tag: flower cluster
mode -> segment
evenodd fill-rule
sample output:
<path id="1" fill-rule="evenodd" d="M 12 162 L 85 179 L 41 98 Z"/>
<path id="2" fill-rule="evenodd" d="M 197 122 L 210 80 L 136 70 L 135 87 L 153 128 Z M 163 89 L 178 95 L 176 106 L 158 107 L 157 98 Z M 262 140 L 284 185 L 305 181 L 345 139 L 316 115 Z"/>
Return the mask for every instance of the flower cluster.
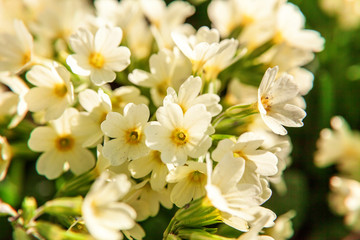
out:
<path id="1" fill-rule="evenodd" d="M 360 215 L 360 170 L 360 136 L 358 132 L 352 131 L 346 122 L 342 117 L 336 116 L 331 119 L 331 125 L 332 129 L 323 129 L 320 133 L 320 137 L 317 143 L 318 149 L 314 156 L 315 164 L 319 167 L 326 167 L 334 164 L 339 171 L 337 176 L 332 176 L 330 180 L 330 188 L 331 192 L 329 196 L 329 202 L 330 206 L 335 213 L 345 216 L 345 223 L 353 230 L 358 231 L 360 228 L 359 213 Z"/>
<path id="2" fill-rule="evenodd" d="M 0 177 L 4 179 L 12 156 L 11 145 L 24 139 L 14 137 L 13 132 L 23 131 L 29 148 L 36 163 L 36 172 L 50 180 L 61 179 L 55 198 L 38 208 L 32 200 L 24 199 L 23 212 L 11 219 L 25 234 L 47 238 L 51 235 L 71 239 L 123 239 L 142 239 L 145 235 L 140 222 L 157 215 L 161 206 L 170 209 L 174 206 L 181 208 L 170 222 L 163 239 L 192 239 L 217 237 L 207 226 L 222 222 L 240 231 L 238 239 L 259 239 L 263 228 L 273 227 L 276 214 L 271 210 L 262 206 L 271 196 L 270 182 L 280 191 L 285 191 L 282 174 L 289 162 L 291 144 L 285 127 L 301 127 L 306 116 L 303 96 L 312 88 L 313 74 L 303 67 L 314 58 L 314 53 L 323 50 L 324 40 L 317 31 L 304 29 L 305 18 L 296 6 L 283 0 L 214 0 L 209 4 L 208 13 L 213 25 L 195 29 L 184 21 L 195 13 L 195 7 L 184 1 L 173 1 L 168 5 L 162 0 L 95 0 L 93 5 L 88 5 L 88 1 L 56 0 L 23 1 L 16 0 L 16 8 L 0 4 L 0 20 L 13 23 L 0 31 L 0 81 L 3 86 L 0 90 L 2 126 L 8 131 L 2 131 Z M 50 222 L 41 216 L 45 213 L 56 216 L 58 221 Z M 279 237 L 279 227 L 267 232 Z M 36 208 L 30 213 L 27 208 Z"/>

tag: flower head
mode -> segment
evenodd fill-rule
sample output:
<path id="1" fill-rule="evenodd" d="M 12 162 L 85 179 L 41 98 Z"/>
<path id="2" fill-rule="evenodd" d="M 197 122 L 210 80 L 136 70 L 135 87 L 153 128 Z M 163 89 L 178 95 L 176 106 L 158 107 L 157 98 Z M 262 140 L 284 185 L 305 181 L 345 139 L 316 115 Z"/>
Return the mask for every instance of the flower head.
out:
<path id="1" fill-rule="evenodd" d="M 170 103 L 165 106 L 158 108 L 156 115 L 158 121 L 152 122 L 145 128 L 146 142 L 147 146 L 152 149 L 157 150 L 161 152 L 161 160 L 165 163 L 172 163 L 178 165 L 183 165 L 186 161 L 188 157 L 196 158 L 204 155 L 211 145 L 211 140 L 207 132 L 211 119 L 211 114 L 208 112 L 203 104 L 198 104 L 191 107 L 184 113 L 178 104 Z"/>
<path id="2" fill-rule="evenodd" d="M 31 150 L 38 152 L 43 152 L 37 161 L 36 168 L 39 174 L 44 175 L 49 179 L 54 179 L 60 176 L 64 169 L 65 163 L 68 163 L 71 171 L 78 175 L 85 172 L 90 169 L 95 165 L 95 159 L 92 153 L 87 149 L 82 147 L 84 140 L 82 137 L 73 133 L 71 125 L 71 119 L 79 112 L 73 108 L 66 109 L 61 117 L 55 120 L 50 121 L 50 126 L 41 126 L 34 129 L 31 134 L 28 143 Z"/>
<path id="3" fill-rule="evenodd" d="M 27 80 L 31 83 L 36 86 L 30 89 L 27 93 L 24 98 L 28 105 L 30 111 L 36 112 L 44 110 L 45 112 L 45 120 L 51 120 L 56 119 L 62 115 L 66 108 L 70 106 L 74 100 L 74 92 L 72 83 L 70 81 L 70 74 L 65 67 L 58 65 L 55 61 L 48 67 L 38 65 L 34 66 L 26 75 Z"/>
<path id="4" fill-rule="evenodd" d="M 265 73 L 260 84 L 258 91 L 258 108 L 261 116 L 264 122 L 274 133 L 282 135 L 288 134 L 286 130 L 283 126 L 294 127 L 300 127 L 304 125 L 302 121 L 306 114 L 304 110 L 297 106 L 292 104 L 291 101 L 298 95 L 299 91 L 296 84 L 292 80 L 292 75 L 284 74 L 277 78 L 276 77 L 278 70 L 278 66 L 273 68 L 269 68 Z"/>
<path id="5" fill-rule="evenodd" d="M 122 30 L 117 27 L 113 28 L 105 27 L 101 27 L 94 36 L 88 29 L 81 28 L 74 34 L 70 38 L 70 44 L 76 54 L 68 56 L 67 61 L 68 64 L 74 73 L 85 76 L 90 76 L 91 81 L 97 85 L 101 85 L 105 83 L 114 81 L 116 77 L 115 72 L 119 72 L 125 69 L 130 63 L 130 52 L 127 47 L 119 46 L 122 39 Z"/>
<path id="6" fill-rule="evenodd" d="M 130 103 L 125 107 L 123 116 L 122 114 L 115 112 L 111 112 L 106 116 L 106 120 L 101 124 L 101 128 L 104 134 L 115 139 L 105 142 L 103 150 L 104 156 L 109 159 L 112 165 L 119 165 L 128 160 L 136 159 L 144 156 L 149 153 L 150 149 L 145 144 L 145 138 L 144 129 L 149 118 L 150 113 L 148 107 L 143 104 L 137 105 Z"/>
<path id="7" fill-rule="evenodd" d="M 201 90 L 202 85 L 202 81 L 200 77 L 196 77 L 190 76 L 180 87 L 177 95 L 176 92 L 172 87 L 168 88 L 167 95 L 164 100 L 164 105 L 167 105 L 169 103 L 177 103 L 182 109 L 184 113 L 192 106 L 199 104 L 204 104 L 208 112 L 213 116 L 214 116 L 220 113 L 223 107 L 219 104 L 220 98 L 218 95 L 210 93 L 199 95 Z"/>
<path id="8" fill-rule="evenodd" d="M 32 36 L 28 31 L 23 22 L 19 20 L 14 20 L 14 26 L 15 34 L 6 34 L 4 33 L 0 34 L 0 71 L 9 71 L 13 73 L 17 73 L 29 65 L 33 57 L 33 40 Z"/>
<path id="9" fill-rule="evenodd" d="M 129 230 L 136 226 L 135 218 L 137 214 L 133 208 L 124 202 L 119 202 L 129 191 L 132 185 L 125 175 L 116 175 L 114 178 L 110 179 L 107 173 L 103 173 L 94 183 L 88 193 L 85 197 L 82 208 L 82 211 L 85 224 L 91 235 L 97 239 L 101 239 L 118 240 L 123 239 L 123 234 L 118 230 Z"/>

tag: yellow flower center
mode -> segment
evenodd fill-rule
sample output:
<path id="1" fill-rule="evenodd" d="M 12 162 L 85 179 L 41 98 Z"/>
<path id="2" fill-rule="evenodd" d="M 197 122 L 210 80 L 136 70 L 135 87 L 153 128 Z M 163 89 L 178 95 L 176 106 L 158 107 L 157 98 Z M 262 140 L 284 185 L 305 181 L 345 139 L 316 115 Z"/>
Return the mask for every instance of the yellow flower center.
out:
<path id="1" fill-rule="evenodd" d="M 102 112 L 99 118 L 99 122 L 98 123 L 100 124 L 105 120 L 108 113 L 109 112 Z"/>
<path id="2" fill-rule="evenodd" d="M 104 56 L 100 53 L 96 52 L 92 53 L 91 53 L 89 57 L 89 64 L 95 68 L 102 68 L 105 62 Z"/>
<path id="3" fill-rule="evenodd" d="M 281 44 L 284 40 L 283 34 L 279 31 L 277 31 L 274 36 L 273 38 L 273 42 L 276 44 Z"/>
<path id="4" fill-rule="evenodd" d="M 30 51 L 26 51 L 28 52 L 24 53 L 22 60 L 21 64 L 22 62 L 22 66 L 23 65 L 27 64 L 31 59 L 31 52 Z"/>
<path id="5" fill-rule="evenodd" d="M 67 93 L 67 89 L 65 85 L 66 84 L 62 84 L 58 83 L 60 84 L 56 84 L 54 88 L 54 91 L 55 95 L 61 98 L 65 96 Z"/>
<path id="6" fill-rule="evenodd" d="M 261 103 L 266 111 L 268 112 L 271 108 L 271 105 L 269 97 L 265 96 L 267 97 L 262 96 L 264 97 L 261 97 Z"/>
<path id="7" fill-rule="evenodd" d="M 206 178 L 205 174 L 202 173 L 198 171 L 194 171 L 191 175 L 190 173 L 190 180 L 193 182 L 200 183 L 206 180 Z"/>
<path id="8" fill-rule="evenodd" d="M 242 26 L 246 26 L 252 24 L 254 22 L 254 18 L 250 16 L 245 14 L 246 15 L 243 15 L 241 24 Z"/>
<path id="9" fill-rule="evenodd" d="M 233 156 L 237 158 L 241 157 L 242 158 L 246 160 L 247 158 L 245 154 L 241 151 L 235 151 L 234 153 L 233 151 Z"/>
<path id="10" fill-rule="evenodd" d="M 64 136 L 59 136 L 56 140 L 56 147 L 58 150 L 63 152 L 71 150 L 73 148 L 75 141 L 75 139 L 70 135 L 62 135 Z"/>
<path id="11" fill-rule="evenodd" d="M 126 133 L 126 139 L 127 143 L 132 144 L 138 144 L 140 141 L 142 136 L 141 131 L 140 129 L 135 128 L 128 130 Z"/>
<path id="12" fill-rule="evenodd" d="M 186 130 L 182 129 L 175 129 L 172 133 L 171 135 L 171 139 L 176 145 L 181 146 L 186 144 L 189 140 L 188 134 Z"/>

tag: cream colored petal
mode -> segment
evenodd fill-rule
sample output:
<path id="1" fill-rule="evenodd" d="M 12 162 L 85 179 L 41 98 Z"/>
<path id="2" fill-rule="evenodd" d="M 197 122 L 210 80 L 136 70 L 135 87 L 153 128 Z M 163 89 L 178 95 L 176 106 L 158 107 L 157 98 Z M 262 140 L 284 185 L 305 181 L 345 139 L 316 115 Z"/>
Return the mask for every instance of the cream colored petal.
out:
<path id="1" fill-rule="evenodd" d="M 57 135 L 53 128 L 49 127 L 36 127 L 31 133 L 28 143 L 29 148 L 33 150 L 34 151 L 41 152 L 50 150 L 54 148 L 55 148 L 55 140 L 57 136 Z"/>
<path id="2" fill-rule="evenodd" d="M 128 160 L 128 154 L 129 148 L 126 143 L 122 140 L 118 139 L 114 139 L 105 143 L 103 149 L 103 156 L 110 160 L 111 164 L 111 165 L 116 166 L 121 164 L 127 160 Z"/>
<path id="3" fill-rule="evenodd" d="M 36 164 L 36 168 L 37 172 L 41 175 L 45 175 L 46 178 L 50 179 L 54 179 L 60 176 L 63 171 L 65 161 L 63 158 L 62 154 L 54 150 L 52 150 L 42 154 L 38 159 Z"/>
<path id="4" fill-rule="evenodd" d="M 91 81 L 96 85 L 99 86 L 109 82 L 113 82 L 115 80 L 116 76 L 116 75 L 112 70 L 102 69 L 92 69 L 90 76 Z"/>
<path id="5" fill-rule="evenodd" d="M 69 162 L 71 171 L 76 175 L 79 175 L 89 170 L 95 166 L 95 158 L 93 154 L 87 149 L 79 147 L 78 147 L 68 155 L 66 160 Z"/>

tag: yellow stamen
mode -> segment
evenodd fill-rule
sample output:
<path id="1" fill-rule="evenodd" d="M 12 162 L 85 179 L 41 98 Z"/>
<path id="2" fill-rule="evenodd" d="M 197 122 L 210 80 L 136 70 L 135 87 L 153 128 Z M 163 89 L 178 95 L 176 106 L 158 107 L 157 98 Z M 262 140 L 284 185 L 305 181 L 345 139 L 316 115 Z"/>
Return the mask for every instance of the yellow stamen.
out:
<path id="1" fill-rule="evenodd" d="M 243 15 L 241 24 L 242 26 L 246 26 L 252 24 L 254 22 L 254 18 L 250 16 L 245 14 L 246 15 Z"/>
<path id="2" fill-rule="evenodd" d="M 171 139 L 176 145 L 181 146 L 186 144 L 189 140 L 188 135 L 186 130 L 182 129 L 175 129 L 172 133 L 171 135 Z"/>
<path id="3" fill-rule="evenodd" d="M 31 53 L 32 52 L 28 51 L 23 55 L 22 62 L 21 61 L 22 65 L 24 65 L 28 63 L 31 59 Z"/>
<path id="4" fill-rule="evenodd" d="M 269 97 L 263 97 L 265 96 L 261 97 L 261 103 L 266 111 L 268 112 L 271 108 L 271 105 Z"/>
<path id="5" fill-rule="evenodd" d="M 279 31 L 277 32 L 276 32 L 273 38 L 273 42 L 276 44 L 281 44 L 284 40 L 283 34 Z"/>
<path id="6" fill-rule="evenodd" d="M 61 98 L 65 96 L 67 92 L 67 88 L 66 88 L 65 84 L 61 84 L 59 83 L 55 85 L 54 90 L 55 95 Z"/>
<path id="7" fill-rule="evenodd" d="M 236 151 L 232 153 L 234 154 L 233 155 L 235 158 L 239 158 L 240 157 L 246 160 L 247 158 L 245 154 L 241 151 Z"/>
<path id="8" fill-rule="evenodd" d="M 189 176 L 192 182 L 200 183 L 205 181 L 206 179 L 206 178 L 205 174 L 202 173 L 198 171 L 194 171 L 191 175 L 190 173 L 190 176 Z"/>
<path id="9" fill-rule="evenodd" d="M 104 56 L 100 53 L 96 52 L 92 53 L 91 53 L 89 57 L 89 64 L 95 68 L 102 68 L 105 62 Z"/>
<path id="10" fill-rule="evenodd" d="M 141 131 L 140 129 L 134 128 L 133 129 L 129 129 L 126 133 L 126 139 L 127 143 L 132 144 L 138 144 L 140 141 L 142 136 Z"/>

